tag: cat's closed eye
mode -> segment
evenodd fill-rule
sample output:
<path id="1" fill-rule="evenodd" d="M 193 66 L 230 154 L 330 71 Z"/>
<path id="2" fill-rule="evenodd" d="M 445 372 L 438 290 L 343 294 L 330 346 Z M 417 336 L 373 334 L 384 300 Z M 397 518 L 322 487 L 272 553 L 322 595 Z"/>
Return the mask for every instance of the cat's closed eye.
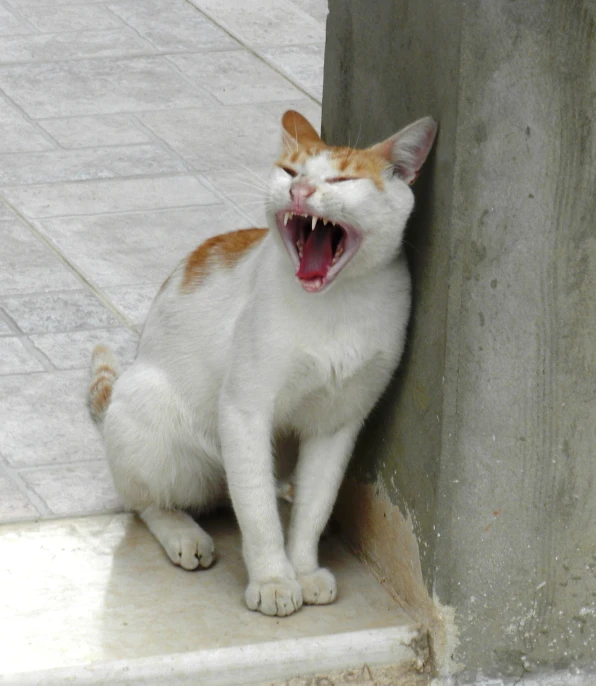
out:
<path id="1" fill-rule="evenodd" d="M 296 177 L 297 176 L 297 172 L 289 167 L 283 166 L 280 168 L 292 177 Z"/>
<path id="2" fill-rule="evenodd" d="M 338 177 L 334 177 L 327 179 L 326 178 L 326 182 L 330 184 L 343 182 L 347 181 L 356 180 L 356 177 L 344 176 L 336 176 Z"/>

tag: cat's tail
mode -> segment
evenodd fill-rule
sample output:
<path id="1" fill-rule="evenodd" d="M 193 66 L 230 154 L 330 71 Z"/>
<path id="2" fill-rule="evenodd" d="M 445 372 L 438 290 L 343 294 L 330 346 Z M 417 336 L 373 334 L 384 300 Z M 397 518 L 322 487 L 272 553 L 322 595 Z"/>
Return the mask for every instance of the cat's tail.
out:
<path id="1" fill-rule="evenodd" d="M 93 350 L 92 354 L 91 383 L 90 383 L 88 400 L 91 413 L 97 422 L 102 421 L 109 405 L 111 398 L 113 386 L 120 373 L 120 369 L 118 361 L 115 355 L 107 346 L 101 345 L 97 345 Z"/>

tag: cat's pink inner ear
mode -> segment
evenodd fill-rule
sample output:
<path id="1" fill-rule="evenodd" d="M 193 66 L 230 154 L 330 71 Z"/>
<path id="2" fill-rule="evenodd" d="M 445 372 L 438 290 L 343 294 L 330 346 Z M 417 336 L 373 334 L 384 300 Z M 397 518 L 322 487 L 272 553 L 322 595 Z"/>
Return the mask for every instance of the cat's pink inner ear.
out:
<path id="1" fill-rule="evenodd" d="M 285 142 L 308 146 L 314 143 L 318 144 L 322 143 L 321 139 L 314 128 L 303 115 L 293 110 L 289 110 L 284 113 L 282 120 L 283 134 Z"/>
<path id="2" fill-rule="evenodd" d="M 425 117 L 408 126 L 384 141 L 372 147 L 371 150 L 380 155 L 392 165 L 394 174 L 409 184 L 413 184 L 432 147 L 437 131 L 437 123 L 430 117 Z"/>

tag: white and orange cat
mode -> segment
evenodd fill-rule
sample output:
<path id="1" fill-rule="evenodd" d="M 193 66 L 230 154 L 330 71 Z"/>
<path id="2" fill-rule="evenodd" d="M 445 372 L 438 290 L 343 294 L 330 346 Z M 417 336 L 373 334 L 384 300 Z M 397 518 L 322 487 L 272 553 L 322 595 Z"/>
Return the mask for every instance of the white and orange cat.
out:
<path id="1" fill-rule="evenodd" d="M 115 356 L 103 345 L 94 349 L 90 404 L 95 417 L 102 423 L 108 458 L 117 491 L 127 507 L 138 512 L 174 563 L 188 569 L 211 566 L 214 556 L 213 540 L 186 511 L 203 512 L 229 496 L 240 526 L 249 581 L 245 596 L 248 607 L 268 615 L 289 615 L 306 604 L 328 604 L 336 598 L 335 576 L 318 564 L 318 541 L 329 517 L 360 427 L 387 385 L 400 359 L 410 307 L 410 280 L 401 247 L 403 230 L 415 202 L 410 188 L 433 143 L 437 126 L 431 118 L 421 119 L 385 141 L 365 150 L 327 146 L 302 115 L 288 110 L 282 120 L 283 150 L 270 176 L 266 205 L 269 228 L 237 231 L 208 239 L 183 261 L 163 285 L 148 315 L 135 363 L 120 376 Z M 279 432 L 292 432 L 300 439 L 292 512 L 286 544 L 277 508 L 272 442 Z"/>

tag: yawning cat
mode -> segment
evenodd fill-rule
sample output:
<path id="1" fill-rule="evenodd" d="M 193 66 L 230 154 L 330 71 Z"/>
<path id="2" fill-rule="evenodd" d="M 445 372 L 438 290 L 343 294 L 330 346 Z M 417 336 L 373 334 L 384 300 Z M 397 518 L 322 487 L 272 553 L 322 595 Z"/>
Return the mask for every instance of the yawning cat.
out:
<path id="1" fill-rule="evenodd" d="M 282 120 L 282 153 L 271 174 L 266 205 L 269 228 L 237 231 L 208 239 L 180 264 L 163 285 L 148 315 L 135 363 L 120 376 L 115 356 L 103 345 L 94 349 L 90 403 L 93 414 L 102 423 L 108 458 L 117 490 L 126 506 L 138 512 L 175 564 L 187 569 L 210 566 L 214 558 L 213 540 L 185 511 L 202 512 L 226 498 L 228 491 L 241 529 L 249 582 L 245 595 L 247 607 L 271 615 L 290 615 L 305 603 L 325 605 L 336 598 L 336 582 L 331 572 L 318 566 L 318 540 L 329 517 L 359 429 L 386 386 L 401 357 L 410 305 L 410 280 L 401 248 L 403 230 L 414 205 L 412 184 L 433 143 L 437 124 L 430 118 L 421 119 L 385 141 L 365 150 L 327 146 L 302 115 L 288 110 Z M 274 435 L 293 431 L 300 444 L 287 546 L 278 515 L 272 449 Z"/>

